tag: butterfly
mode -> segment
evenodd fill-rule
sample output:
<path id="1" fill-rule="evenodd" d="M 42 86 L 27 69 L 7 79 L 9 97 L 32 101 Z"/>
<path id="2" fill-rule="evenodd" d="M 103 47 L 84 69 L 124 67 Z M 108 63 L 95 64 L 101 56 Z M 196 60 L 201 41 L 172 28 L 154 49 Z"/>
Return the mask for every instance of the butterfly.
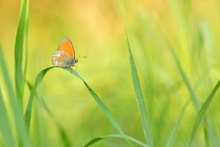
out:
<path id="1" fill-rule="evenodd" d="M 75 65 L 78 61 L 75 57 L 75 53 L 74 48 L 71 41 L 68 37 L 64 37 L 61 41 L 59 45 L 57 50 L 53 53 L 52 58 L 52 62 L 53 66 L 60 67 L 71 67 Z"/>

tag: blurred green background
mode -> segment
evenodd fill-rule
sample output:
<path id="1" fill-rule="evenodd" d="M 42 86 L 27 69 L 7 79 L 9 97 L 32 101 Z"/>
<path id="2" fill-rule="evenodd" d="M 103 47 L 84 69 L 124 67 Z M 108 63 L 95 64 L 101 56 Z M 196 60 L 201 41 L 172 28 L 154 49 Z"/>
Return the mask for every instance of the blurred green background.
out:
<path id="1" fill-rule="evenodd" d="M 124 1 L 104 0 L 83 0 L 79 1 L 75 0 L 52 0 L 48 1 L 38 0 L 31 0 L 29 10 L 28 51 L 27 80 L 33 83 L 37 74 L 43 69 L 52 65 L 51 60 L 52 54 L 57 48 L 60 41 L 64 36 L 68 36 L 72 41 L 76 52 L 76 56 L 87 56 L 87 58 L 80 58 L 76 68 L 77 72 L 84 78 L 102 99 L 109 108 L 127 134 L 144 142 L 144 137 L 132 82 L 125 31 L 127 31 L 132 51 L 134 55 L 151 124 L 155 146 L 164 146 L 174 126 L 185 103 L 190 96 L 165 41 L 166 39 L 172 44 L 180 62 L 202 105 L 219 79 L 219 75 L 220 37 L 220 17 L 219 8 L 220 2 L 216 0 L 202 1 L 184 1 L 168 0 L 164 1 L 142 0 L 137 1 L 131 0 Z M 95 102 L 81 81 L 62 69 L 56 68 L 47 73 L 37 92 L 39 96 L 43 98 L 55 117 L 64 128 L 74 146 L 82 146 L 90 140 L 98 136 L 118 133 Z M 19 15 L 20 1 L 6 1 L 0 0 L 0 40 L 12 78 L 14 67 L 14 47 Z M 60 146 L 61 144 L 56 127 L 44 109 L 40 105 L 35 105 L 37 111 L 33 119 L 39 119 L 39 124 L 31 123 L 31 133 L 33 138 L 40 129 L 44 130 L 43 137 L 48 138 L 47 144 L 53 146 Z M 174 144 L 176 146 L 187 146 L 197 112 L 191 102 L 184 116 Z M 220 139 L 219 92 L 208 110 L 207 115 L 216 134 Z M 96 146 L 127 146 L 126 141 L 119 139 L 110 139 L 99 142 Z M 194 144 L 200 146 L 205 146 L 203 130 L 199 129 Z M 30 92 L 26 86 L 24 106 L 26 106 Z"/>

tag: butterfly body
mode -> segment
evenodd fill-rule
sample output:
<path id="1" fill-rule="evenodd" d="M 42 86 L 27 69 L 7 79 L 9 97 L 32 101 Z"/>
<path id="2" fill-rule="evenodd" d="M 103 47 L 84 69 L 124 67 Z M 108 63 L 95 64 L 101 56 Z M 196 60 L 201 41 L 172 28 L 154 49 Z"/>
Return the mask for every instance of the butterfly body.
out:
<path id="1" fill-rule="evenodd" d="M 70 67 L 75 65 L 78 61 L 79 60 L 75 59 L 75 53 L 72 43 L 69 38 L 65 37 L 61 40 L 61 41 L 59 45 L 57 50 L 53 53 L 52 58 L 52 62 L 53 66 L 60 67 Z"/>

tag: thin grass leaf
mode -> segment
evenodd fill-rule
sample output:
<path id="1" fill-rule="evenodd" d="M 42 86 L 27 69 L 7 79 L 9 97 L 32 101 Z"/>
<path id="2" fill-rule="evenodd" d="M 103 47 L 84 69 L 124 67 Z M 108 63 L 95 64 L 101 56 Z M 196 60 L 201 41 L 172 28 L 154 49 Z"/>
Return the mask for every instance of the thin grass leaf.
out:
<path id="1" fill-rule="evenodd" d="M 25 20 L 26 24 L 26 26 L 25 29 L 26 27 L 25 33 L 26 37 L 25 44 L 26 42 L 25 46 L 25 50 L 24 65 L 24 70 L 23 77 L 24 77 L 23 81 L 24 79 L 23 83 L 25 83 L 26 75 L 27 71 L 27 67 L 28 55 L 28 27 L 29 13 L 29 1 L 27 1 L 26 14 L 26 19 L 25 17 L 26 21 Z M 23 97 L 24 90 L 22 90 L 23 93 L 22 94 Z"/>
<path id="2" fill-rule="evenodd" d="M 206 61 L 210 67 L 213 66 L 214 52 L 213 40 L 211 32 L 211 29 L 206 21 L 201 21 L 199 24 L 199 29 L 201 33 L 201 35 L 203 39 L 203 43 L 205 47 L 205 51 Z"/>
<path id="3" fill-rule="evenodd" d="M 198 113 L 195 121 L 193 129 L 191 135 L 190 144 L 190 146 L 193 141 L 197 131 L 204 117 L 206 112 L 207 112 L 208 107 L 209 107 L 211 102 L 212 102 L 213 99 L 215 94 L 220 86 L 220 79 L 212 91 L 202 107 Z"/>
<path id="4" fill-rule="evenodd" d="M 36 93 L 36 90 L 38 86 L 44 77 L 47 72 L 51 69 L 55 67 L 49 67 L 45 69 L 40 72 L 37 76 L 35 80 L 35 82 L 33 88 L 32 88 L 28 103 L 28 105 L 25 112 L 25 117 L 27 125 L 28 130 L 30 126 L 31 115 L 32 111 L 32 107 L 33 99 Z"/>
<path id="5" fill-rule="evenodd" d="M 5 104 L 3 100 L 3 98 L 2 93 L 0 88 L 0 117 L 1 115 L 0 124 L 0 128 L 2 136 L 3 136 L 4 144 L 7 147 L 15 147 L 16 145 L 15 140 L 13 136 L 10 124 L 8 115 Z"/>
<path id="6" fill-rule="evenodd" d="M 112 135 L 101 136 L 93 139 L 87 143 L 84 147 L 88 147 L 104 139 L 113 138 L 123 138 L 125 137 L 120 134 L 110 134 Z M 126 136 L 127 140 L 129 140 L 141 146 L 145 147 L 149 147 L 149 146 L 138 140 L 130 136 L 126 135 L 125 138 Z"/>
<path id="7" fill-rule="evenodd" d="M 22 100 L 24 88 L 24 84 L 25 78 L 23 74 L 22 66 L 23 62 L 23 43 L 25 31 L 25 29 L 27 22 L 26 12 L 27 10 L 27 0 L 22 0 L 22 4 L 21 5 L 19 21 L 17 30 L 15 46 L 14 50 L 15 66 L 15 79 L 16 95 L 17 93 L 19 100 L 20 98 L 20 103 L 22 106 Z"/>
<path id="8" fill-rule="evenodd" d="M 38 106 L 37 104 L 32 106 L 34 110 L 34 117 L 36 117 L 32 119 L 35 121 L 31 123 L 34 125 L 31 127 L 35 130 L 32 130 L 35 132 L 36 138 L 36 142 L 35 146 L 44 147 L 48 146 L 48 138 L 47 133 L 44 132 L 46 132 L 45 123 L 46 122 L 42 121 L 42 114 L 40 113 L 41 109 L 39 108 L 39 104 Z M 27 85 L 30 92 L 32 91 L 33 87 L 33 86 L 27 79 L 26 81 Z M 38 97 L 37 93 L 36 96 L 37 97 Z"/>
<path id="9" fill-rule="evenodd" d="M 82 81 L 85 85 L 93 97 L 94 99 L 105 114 L 114 126 L 119 132 L 123 137 L 124 135 L 124 139 L 128 142 L 130 146 L 134 146 L 126 139 L 126 136 L 119 124 L 113 116 L 109 109 L 107 107 L 104 103 L 99 97 L 92 89 L 89 85 L 77 72 L 70 68 L 63 68 L 66 70 L 71 73 L 77 77 L 82 80 Z"/>
<path id="10" fill-rule="evenodd" d="M 71 144 L 66 133 L 64 129 L 57 120 L 53 114 L 48 108 L 44 100 L 39 98 L 36 92 L 36 90 L 39 84 L 42 80 L 45 75 L 51 68 L 52 67 L 45 69 L 41 71 L 38 75 L 36 79 L 39 79 L 35 81 L 39 81 L 34 83 L 37 84 L 33 86 L 30 82 L 26 81 L 28 85 L 30 91 L 34 93 L 33 94 L 35 93 L 35 95 L 37 98 L 37 99 L 39 102 L 43 107 L 46 111 L 55 124 L 58 129 L 60 136 L 61 134 L 62 141 L 65 147 L 70 147 L 71 145 Z M 33 98 L 32 96 L 32 101 L 29 101 L 30 103 L 31 106 L 33 102 Z M 35 90 L 34 88 L 35 86 Z"/>
<path id="11" fill-rule="evenodd" d="M 122 136 L 124 136 L 125 140 L 132 146 L 132 144 L 127 140 L 123 131 L 119 124 L 113 116 L 107 107 L 97 95 L 91 88 L 85 80 L 76 72 L 73 69 L 69 68 L 62 68 L 64 69 L 71 73 L 83 81 L 83 82 L 93 97 L 103 111 L 112 123 Z M 25 117 L 27 122 L 28 128 L 30 127 L 30 123 L 31 115 L 32 108 L 33 98 L 36 93 L 36 90 L 38 86 L 47 72 L 54 67 L 49 67 L 43 70 L 38 74 L 36 78 L 35 83 L 31 92 L 31 96 L 30 94 L 28 105 L 25 113 Z"/>
<path id="12" fill-rule="evenodd" d="M 178 58 L 172 46 L 169 41 L 165 39 L 169 49 L 174 59 L 178 69 L 182 77 L 185 84 L 186 85 L 189 92 L 191 96 L 191 98 L 193 102 L 194 106 L 197 112 L 198 110 L 199 112 L 199 110 L 201 107 L 201 105 L 197 96 L 196 95 L 196 94 L 193 88 L 184 71 L 182 68 L 181 63 L 180 63 Z"/>
<path id="13" fill-rule="evenodd" d="M 23 116 L 21 107 L 20 103 L 19 103 L 12 85 L 12 83 L 10 79 L 8 71 L 2 50 L 1 45 L 0 48 L 0 66 L 1 68 L 4 81 L 7 93 L 8 93 L 8 97 L 12 110 L 14 116 L 14 120 L 15 122 L 17 135 L 19 139 L 19 144 L 22 143 L 20 144 L 24 147 L 28 147 L 32 146 L 31 143 L 25 123 Z"/>
<path id="14" fill-rule="evenodd" d="M 167 139 L 166 147 L 171 147 L 175 139 L 178 129 L 180 126 L 180 124 L 182 120 L 183 116 L 188 105 L 189 105 L 190 99 L 189 99 L 184 106 L 177 121 L 177 122 L 174 127 L 170 135 L 168 141 Z"/>
<path id="15" fill-rule="evenodd" d="M 204 49 L 205 60 L 208 66 L 208 69 L 211 70 L 214 64 L 214 51 L 213 40 L 210 27 L 206 21 L 201 21 L 199 24 L 199 30 L 202 40 L 201 39 L 201 44 L 204 45 L 205 48 Z M 220 142 L 219 138 L 216 131 L 217 131 L 216 129 L 212 127 L 211 123 L 206 119 L 204 122 L 204 130 L 205 130 L 204 134 L 205 138 L 205 141 L 208 147 L 209 143 L 213 145 L 211 146 L 219 146 Z M 208 73 L 205 75 L 209 75 Z"/>
<path id="16" fill-rule="evenodd" d="M 146 142 L 152 147 L 154 146 L 153 139 L 150 126 L 150 123 L 144 100 L 142 93 L 142 92 L 138 75 L 137 71 L 133 57 L 130 46 L 127 34 L 126 35 L 127 39 L 128 49 L 130 55 L 129 60 L 130 58 L 130 63 L 132 75 L 133 83 L 136 95 L 136 98 L 138 106 L 140 111 L 142 123 L 143 130 L 145 135 Z"/>
<path id="17" fill-rule="evenodd" d="M 58 129 L 60 136 L 61 134 L 62 143 L 63 143 L 65 147 L 71 147 L 71 143 L 66 132 L 62 126 L 59 122 L 55 117 L 53 114 L 48 108 L 44 100 L 42 98 L 41 101 L 38 97 L 38 99 L 40 102 L 40 103 L 46 111 L 50 117 L 51 118 Z"/>
<path id="18" fill-rule="evenodd" d="M 206 137 L 205 140 L 207 144 L 208 146 L 210 141 L 211 144 L 212 142 L 212 146 L 216 147 L 214 146 L 219 146 L 220 142 L 219 138 L 216 132 L 216 129 L 212 127 L 212 125 L 208 120 L 204 118 L 205 120 L 205 125 L 204 130 L 206 130 L 206 134 L 203 135 L 207 135 L 207 139 Z"/>
<path id="19" fill-rule="evenodd" d="M 64 129 L 61 125 L 57 124 L 55 125 L 58 127 L 59 133 L 61 136 L 62 142 L 64 146 L 65 147 L 71 147 L 72 146 L 69 139 L 68 138 L 68 137 L 65 130 Z"/>
<path id="20" fill-rule="evenodd" d="M 99 141 L 103 140 L 105 138 L 103 137 L 99 137 L 95 138 L 88 142 L 84 147 L 88 147 L 98 142 Z"/>
<path id="21" fill-rule="evenodd" d="M 197 97 L 194 90 L 191 85 L 186 75 L 185 74 L 179 61 L 176 54 L 175 53 L 173 48 L 169 42 L 167 42 L 169 41 L 165 39 L 168 45 L 171 52 L 176 63 L 178 68 L 185 83 L 191 96 L 191 98 L 193 102 L 195 108 L 197 112 L 199 112 L 201 108 L 201 105 L 198 98 Z M 207 124 L 207 133 L 212 133 L 207 136 L 210 136 L 211 134 L 212 138 L 217 138 L 216 134 L 209 122 L 210 121 L 206 120 Z M 211 139 L 212 143 L 213 143 L 217 142 L 215 140 L 217 139 Z"/>
<path id="22" fill-rule="evenodd" d="M 187 32 L 188 34 L 187 20 L 187 16 L 184 16 L 188 13 L 183 13 L 183 5 L 181 5 L 180 6 L 179 1 L 173 0 L 169 0 L 168 2 L 171 12 L 172 10 L 172 15 L 174 16 L 175 22 L 178 28 L 179 35 L 181 36 L 179 36 L 181 39 L 181 43 L 180 41 L 181 46 L 182 46 L 186 47 L 186 43 L 188 38 L 187 36 L 188 36 Z M 184 5 L 185 4 L 188 2 L 184 1 Z"/>

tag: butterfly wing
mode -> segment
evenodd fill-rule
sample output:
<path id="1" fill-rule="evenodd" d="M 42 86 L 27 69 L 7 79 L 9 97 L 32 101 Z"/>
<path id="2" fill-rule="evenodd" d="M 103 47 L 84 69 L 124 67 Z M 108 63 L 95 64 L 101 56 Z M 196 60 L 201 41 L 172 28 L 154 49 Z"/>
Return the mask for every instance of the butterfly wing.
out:
<path id="1" fill-rule="evenodd" d="M 74 48 L 71 41 L 68 37 L 64 37 L 61 41 L 58 47 L 58 50 L 61 50 L 66 52 L 71 56 L 72 56 L 73 59 L 75 59 L 75 53 Z"/>
<path id="2" fill-rule="evenodd" d="M 52 58 L 52 62 L 53 66 L 60 67 L 68 67 L 75 66 L 73 65 L 79 61 L 75 59 L 66 52 L 62 50 L 57 50 L 53 53 Z"/>

